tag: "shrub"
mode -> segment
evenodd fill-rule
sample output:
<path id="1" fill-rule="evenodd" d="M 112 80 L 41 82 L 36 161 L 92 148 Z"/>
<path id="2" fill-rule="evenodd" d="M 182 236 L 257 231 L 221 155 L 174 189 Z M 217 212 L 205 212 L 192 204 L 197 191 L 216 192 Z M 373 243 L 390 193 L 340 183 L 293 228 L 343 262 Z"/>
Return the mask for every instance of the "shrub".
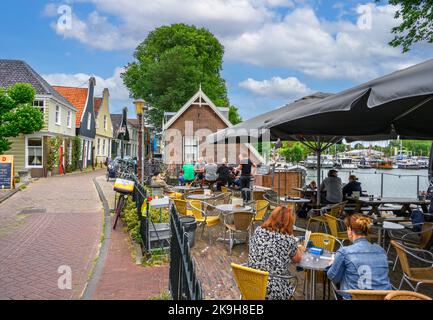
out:
<path id="1" fill-rule="evenodd" d="M 141 244 L 142 241 L 140 233 L 140 229 L 141 223 L 138 217 L 137 212 L 136 205 L 129 196 L 128 198 L 124 208 L 124 216 L 123 220 L 124 220 L 126 224 L 126 228 L 130 235 L 133 240 L 138 243 Z"/>

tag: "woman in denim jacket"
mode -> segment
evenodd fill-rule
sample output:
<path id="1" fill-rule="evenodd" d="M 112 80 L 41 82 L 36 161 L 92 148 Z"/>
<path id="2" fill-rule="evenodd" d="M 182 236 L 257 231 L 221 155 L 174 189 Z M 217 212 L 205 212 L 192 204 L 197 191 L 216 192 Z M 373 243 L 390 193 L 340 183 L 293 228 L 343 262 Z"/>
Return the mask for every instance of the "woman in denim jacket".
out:
<path id="1" fill-rule="evenodd" d="M 391 290 L 391 286 L 388 274 L 388 259 L 385 250 L 377 244 L 373 244 L 368 241 L 367 237 L 371 223 L 371 219 L 361 214 L 354 214 L 354 215 L 346 217 L 345 222 L 349 239 L 353 244 L 346 247 L 342 247 L 336 252 L 335 259 L 327 273 L 328 278 L 335 284 L 340 284 L 340 290 Z"/>

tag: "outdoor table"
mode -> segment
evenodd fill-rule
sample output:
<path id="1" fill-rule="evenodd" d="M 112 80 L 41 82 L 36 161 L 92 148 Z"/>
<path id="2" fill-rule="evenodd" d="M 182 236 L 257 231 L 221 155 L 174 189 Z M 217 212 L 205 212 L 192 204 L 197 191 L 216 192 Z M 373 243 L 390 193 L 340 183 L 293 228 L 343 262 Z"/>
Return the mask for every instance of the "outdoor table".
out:
<path id="1" fill-rule="evenodd" d="M 357 205 L 356 210 L 360 210 L 363 205 L 371 206 L 372 208 L 369 213 L 375 213 L 380 215 L 380 211 L 379 208 L 381 205 L 388 204 L 401 205 L 401 213 L 411 213 L 410 205 L 417 205 L 422 207 L 423 212 L 428 212 L 428 206 L 431 202 L 428 200 L 420 200 L 416 198 L 410 198 L 388 197 L 383 197 L 379 198 L 375 197 L 372 201 L 369 197 L 361 197 L 359 198 L 350 197 L 346 198 L 349 200 L 355 201 Z"/>
<path id="2" fill-rule="evenodd" d="M 324 253 L 320 256 L 316 256 L 307 251 L 302 254 L 302 259 L 297 266 L 302 268 L 311 272 L 307 289 L 307 299 L 315 300 L 316 284 L 316 271 L 324 271 L 330 264 L 332 260 L 332 253 L 324 249 Z M 309 295 L 308 293 L 309 290 Z"/>
<path id="3" fill-rule="evenodd" d="M 270 191 L 273 189 L 269 187 L 258 186 L 254 186 L 253 189 L 253 191 Z"/>
<path id="4" fill-rule="evenodd" d="M 178 186 L 174 187 L 174 189 L 180 192 L 186 193 L 192 191 L 200 189 L 200 187 L 195 187 L 181 186 Z"/>
<path id="5" fill-rule="evenodd" d="M 378 244 L 383 247 L 385 247 L 386 231 L 393 230 L 403 230 L 405 227 L 403 225 L 393 222 L 384 220 L 383 223 L 378 223 L 373 225 L 373 227 L 378 229 Z"/>
<path id="6" fill-rule="evenodd" d="M 280 197 L 280 202 L 287 203 L 302 204 L 306 203 L 310 203 L 311 201 L 311 199 L 301 198 L 290 198 Z"/>
<path id="7" fill-rule="evenodd" d="M 215 198 L 215 195 L 196 194 L 194 194 L 187 196 L 188 199 L 195 200 L 202 200 L 200 201 L 209 200 Z"/>

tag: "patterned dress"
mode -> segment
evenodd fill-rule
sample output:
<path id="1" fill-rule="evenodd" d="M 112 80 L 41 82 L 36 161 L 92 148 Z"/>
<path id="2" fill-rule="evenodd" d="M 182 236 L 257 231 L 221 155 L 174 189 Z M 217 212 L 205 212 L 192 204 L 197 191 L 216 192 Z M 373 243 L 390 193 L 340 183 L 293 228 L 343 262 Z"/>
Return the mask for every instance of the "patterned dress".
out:
<path id="1" fill-rule="evenodd" d="M 295 237 L 268 230 L 258 227 L 255 231 L 253 236 L 250 240 L 248 266 L 255 269 L 269 272 L 270 274 L 283 275 L 289 275 L 288 270 L 291 260 L 295 255 L 297 251 L 297 241 Z M 276 278 L 270 276 L 267 289 L 267 295 L 266 299 L 271 300 L 287 300 L 294 294 L 294 289 L 287 280 Z"/>

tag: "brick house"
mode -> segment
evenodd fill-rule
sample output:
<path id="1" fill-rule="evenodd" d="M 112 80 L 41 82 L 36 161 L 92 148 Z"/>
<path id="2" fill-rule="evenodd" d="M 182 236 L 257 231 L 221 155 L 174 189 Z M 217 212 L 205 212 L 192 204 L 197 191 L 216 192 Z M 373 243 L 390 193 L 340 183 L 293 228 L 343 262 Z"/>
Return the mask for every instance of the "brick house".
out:
<path id="1" fill-rule="evenodd" d="M 220 130 L 225 129 L 232 126 L 228 118 L 229 112 L 228 108 L 217 107 L 206 95 L 201 89 L 176 113 L 168 112 L 164 113 L 162 140 L 162 151 L 164 162 L 168 164 L 179 164 L 187 162 L 196 161 L 201 157 L 207 160 L 211 159 L 217 163 L 221 162 L 222 158 L 226 158 L 229 164 L 234 164 L 238 163 L 238 155 L 246 152 L 254 163 L 264 163 L 264 160 L 255 148 L 249 144 L 238 144 L 218 145 L 208 144 L 206 140 L 208 135 L 215 133 Z"/>

